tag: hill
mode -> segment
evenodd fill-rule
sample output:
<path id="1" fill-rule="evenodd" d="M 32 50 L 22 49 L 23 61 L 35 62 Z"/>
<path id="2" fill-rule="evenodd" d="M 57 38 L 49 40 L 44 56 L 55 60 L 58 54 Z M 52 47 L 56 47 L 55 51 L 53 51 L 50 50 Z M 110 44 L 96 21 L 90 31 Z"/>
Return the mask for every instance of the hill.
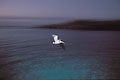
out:
<path id="1" fill-rule="evenodd" d="M 42 28 L 57 29 L 68 29 L 83 30 L 107 30 L 120 31 L 120 20 L 116 20 L 106 21 L 102 21 L 88 20 L 75 20 L 77 21 L 66 22 L 68 23 L 56 24 L 42 26 L 38 26 L 34 28 Z"/>

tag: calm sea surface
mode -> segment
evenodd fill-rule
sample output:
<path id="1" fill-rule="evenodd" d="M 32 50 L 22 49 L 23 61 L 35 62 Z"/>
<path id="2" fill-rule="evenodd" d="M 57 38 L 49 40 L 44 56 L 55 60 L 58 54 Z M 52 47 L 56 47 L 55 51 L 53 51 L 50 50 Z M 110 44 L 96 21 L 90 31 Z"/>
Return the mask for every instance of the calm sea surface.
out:
<path id="1" fill-rule="evenodd" d="M 83 79 L 81 80 L 90 79 L 120 79 L 120 40 L 119 35 L 120 37 L 120 32 L 114 31 L 89 31 L 65 30 L 45 29 L 0 29 L 0 80 L 50 80 L 57 79 L 61 80 L 66 79 Z M 66 49 L 65 52 L 60 46 L 56 45 L 53 45 L 52 42 L 53 41 L 52 34 L 58 34 L 61 39 L 65 41 L 65 45 Z"/>

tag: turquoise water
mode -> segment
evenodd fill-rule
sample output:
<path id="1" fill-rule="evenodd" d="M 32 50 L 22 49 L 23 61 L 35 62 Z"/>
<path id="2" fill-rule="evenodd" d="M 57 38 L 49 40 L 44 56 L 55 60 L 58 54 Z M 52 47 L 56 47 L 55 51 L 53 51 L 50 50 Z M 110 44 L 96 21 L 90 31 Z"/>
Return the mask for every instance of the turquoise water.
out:
<path id="1" fill-rule="evenodd" d="M 61 80 L 68 79 L 68 80 L 73 79 L 80 79 L 84 80 L 89 79 L 120 79 L 119 75 L 120 69 L 120 40 L 119 36 L 120 32 L 114 31 L 89 31 L 65 30 L 45 29 L 1 29 L 0 32 L 0 80 L 52 80 L 57 79 Z M 64 39 L 66 48 L 65 52 L 59 45 L 53 45 L 52 42 L 53 41 L 52 34 L 58 34 L 63 41 Z"/>

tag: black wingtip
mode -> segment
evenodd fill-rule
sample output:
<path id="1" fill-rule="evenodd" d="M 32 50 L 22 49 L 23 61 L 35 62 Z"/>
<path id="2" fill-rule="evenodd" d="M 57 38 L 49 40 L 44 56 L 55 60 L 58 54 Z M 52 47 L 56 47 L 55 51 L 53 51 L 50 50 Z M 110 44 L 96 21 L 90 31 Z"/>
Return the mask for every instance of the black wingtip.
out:
<path id="1" fill-rule="evenodd" d="M 59 44 L 61 48 L 65 51 L 66 49 L 64 43 L 61 43 Z"/>

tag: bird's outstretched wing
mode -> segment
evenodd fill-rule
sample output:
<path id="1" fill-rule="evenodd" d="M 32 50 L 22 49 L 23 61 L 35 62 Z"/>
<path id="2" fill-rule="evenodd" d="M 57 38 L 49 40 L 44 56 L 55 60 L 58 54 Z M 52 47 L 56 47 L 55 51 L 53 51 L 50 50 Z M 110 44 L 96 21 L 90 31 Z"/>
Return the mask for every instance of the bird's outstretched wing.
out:
<path id="1" fill-rule="evenodd" d="M 57 41 L 58 39 L 58 35 L 52 35 L 54 39 L 54 41 Z"/>

